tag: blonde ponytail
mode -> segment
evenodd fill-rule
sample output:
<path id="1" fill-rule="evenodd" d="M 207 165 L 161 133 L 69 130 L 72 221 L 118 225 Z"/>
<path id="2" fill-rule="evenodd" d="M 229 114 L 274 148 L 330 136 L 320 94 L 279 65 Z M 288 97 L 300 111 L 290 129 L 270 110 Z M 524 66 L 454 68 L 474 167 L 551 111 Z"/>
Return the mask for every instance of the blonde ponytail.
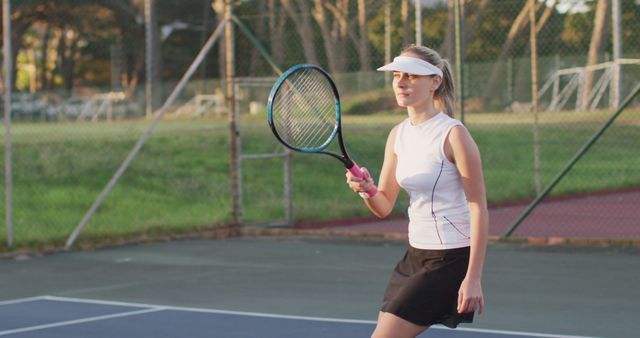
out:
<path id="1" fill-rule="evenodd" d="M 445 111 L 450 117 L 454 117 L 455 97 L 455 91 L 454 84 L 450 69 L 450 66 L 447 60 L 442 60 L 442 66 L 443 76 L 442 83 L 439 87 L 434 94 L 434 98 L 439 104 L 441 106 L 440 109 Z"/>
<path id="2" fill-rule="evenodd" d="M 413 54 L 437 67 L 442 70 L 443 74 L 442 82 L 438 89 L 434 92 L 434 97 L 436 108 L 444 112 L 451 117 L 454 117 L 455 101 L 455 88 L 449 62 L 441 57 L 435 50 L 427 47 L 415 45 L 410 45 L 402 50 L 401 54 L 409 53 Z"/>

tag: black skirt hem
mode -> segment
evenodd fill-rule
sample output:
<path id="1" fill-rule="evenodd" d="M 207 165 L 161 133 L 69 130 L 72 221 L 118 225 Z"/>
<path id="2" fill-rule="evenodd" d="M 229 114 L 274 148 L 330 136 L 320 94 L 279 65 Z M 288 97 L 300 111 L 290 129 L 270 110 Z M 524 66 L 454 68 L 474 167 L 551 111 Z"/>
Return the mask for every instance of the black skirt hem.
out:
<path id="1" fill-rule="evenodd" d="M 460 314 L 456 312 L 444 315 L 440 314 L 436 314 L 430 315 L 420 314 L 420 312 L 413 308 L 394 301 L 390 301 L 385 303 L 381 306 L 380 311 L 393 314 L 407 321 L 419 326 L 424 326 L 428 327 L 433 325 L 440 324 L 452 329 L 457 327 L 460 323 L 473 323 L 474 312 Z"/>

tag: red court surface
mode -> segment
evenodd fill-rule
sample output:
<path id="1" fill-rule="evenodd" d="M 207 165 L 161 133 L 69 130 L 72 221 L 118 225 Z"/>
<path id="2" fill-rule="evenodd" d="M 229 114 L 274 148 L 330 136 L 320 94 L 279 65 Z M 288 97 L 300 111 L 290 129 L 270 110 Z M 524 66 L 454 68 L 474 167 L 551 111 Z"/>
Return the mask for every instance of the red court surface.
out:
<path id="1" fill-rule="evenodd" d="M 541 203 L 513 233 L 512 238 L 544 239 L 561 242 L 565 240 L 585 241 L 624 242 L 640 243 L 640 190 L 611 193 L 605 193 L 568 198 L 554 199 Z M 406 238 L 408 220 L 402 217 L 385 220 L 376 219 L 372 217 L 365 219 L 300 225 L 299 228 L 325 229 L 334 232 L 344 232 L 376 234 L 392 238 Z M 490 207 L 490 235 L 495 238 L 503 236 L 527 207 L 525 203 L 506 206 Z"/>

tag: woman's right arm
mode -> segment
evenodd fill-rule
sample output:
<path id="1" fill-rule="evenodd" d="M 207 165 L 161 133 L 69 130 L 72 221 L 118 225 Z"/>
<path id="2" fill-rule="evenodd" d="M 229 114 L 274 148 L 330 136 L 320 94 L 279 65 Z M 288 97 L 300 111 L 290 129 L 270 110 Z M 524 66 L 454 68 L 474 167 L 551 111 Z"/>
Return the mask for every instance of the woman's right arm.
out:
<path id="1" fill-rule="evenodd" d="M 377 187 L 377 193 L 372 197 L 364 199 L 364 202 L 374 215 L 380 218 L 386 218 L 392 211 L 399 193 L 400 189 L 395 177 L 397 158 L 394 149 L 396 131 L 399 126 L 395 126 L 389 134 L 386 144 L 383 164 L 380 175 L 379 183 Z M 361 179 L 352 175 L 347 170 L 347 182 L 353 191 L 360 192 L 368 191 L 374 184 L 367 171 L 365 176 L 369 179 Z"/>

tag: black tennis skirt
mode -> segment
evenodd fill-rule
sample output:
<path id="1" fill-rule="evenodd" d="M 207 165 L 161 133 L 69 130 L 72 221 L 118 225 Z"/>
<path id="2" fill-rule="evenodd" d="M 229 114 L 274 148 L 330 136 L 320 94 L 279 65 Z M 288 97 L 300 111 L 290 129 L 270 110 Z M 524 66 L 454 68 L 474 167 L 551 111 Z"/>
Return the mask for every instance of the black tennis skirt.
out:
<path id="1" fill-rule="evenodd" d="M 441 324 L 454 329 L 460 322 L 469 323 L 473 321 L 474 312 L 460 314 L 456 311 L 459 288 L 467 272 L 470 251 L 470 247 L 442 250 L 429 250 L 417 249 L 409 246 L 403 258 L 395 267 L 384 295 L 381 311 L 391 313 L 417 325 L 426 326 Z"/>

